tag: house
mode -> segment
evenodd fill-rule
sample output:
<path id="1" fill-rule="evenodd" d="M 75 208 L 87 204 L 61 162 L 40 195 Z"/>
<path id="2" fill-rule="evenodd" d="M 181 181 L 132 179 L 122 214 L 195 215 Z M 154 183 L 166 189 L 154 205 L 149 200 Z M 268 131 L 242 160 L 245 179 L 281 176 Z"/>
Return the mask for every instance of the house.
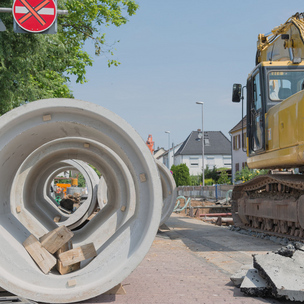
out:
<path id="1" fill-rule="evenodd" d="M 247 121 L 246 116 L 242 120 L 229 131 L 230 137 L 231 135 L 232 149 L 232 179 L 234 182 L 235 178 L 235 174 L 247 165 L 246 138 L 246 125 Z M 243 125 L 243 130 L 242 128 Z"/>
<path id="2" fill-rule="evenodd" d="M 208 166 L 209 168 L 213 168 L 215 165 L 217 169 L 218 168 L 226 167 L 227 169 L 231 169 L 231 143 L 227 137 L 220 131 L 204 131 L 204 167 Z M 192 131 L 188 137 L 182 144 L 178 150 L 175 154 L 175 164 L 177 165 L 183 163 L 185 163 L 189 169 L 191 175 L 198 175 L 202 173 L 202 154 L 201 129 L 196 131 Z"/>
<path id="3" fill-rule="evenodd" d="M 182 144 L 182 143 L 179 144 L 174 146 L 174 144 L 172 144 L 172 148 L 168 150 L 164 150 L 160 152 L 158 151 L 157 150 L 154 154 L 154 157 L 159 160 L 169 169 L 170 169 L 172 165 L 176 164 L 174 155 L 175 153 L 179 148 Z M 163 149 L 162 147 L 161 149 Z"/>

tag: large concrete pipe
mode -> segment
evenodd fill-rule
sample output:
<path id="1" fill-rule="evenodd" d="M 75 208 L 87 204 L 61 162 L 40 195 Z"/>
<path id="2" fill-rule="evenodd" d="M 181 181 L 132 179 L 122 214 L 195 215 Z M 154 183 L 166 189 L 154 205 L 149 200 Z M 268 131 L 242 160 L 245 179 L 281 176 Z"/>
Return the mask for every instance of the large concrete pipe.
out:
<path id="1" fill-rule="evenodd" d="M 162 187 L 163 201 L 162 213 L 161 217 L 160 226 L 166 222 L 172 213 L 174 209 L 176 202 L 177 194 L 177 190 L 175 181 L 169 169 L 162 163 L 158 160 L 156 160 L 157 166 L 160 174 Z"/>
<path id="2" fill-rule="evenodd" d="M 44 302 L 63 303 L 81 301 L 99 295 L 120 283 L 137 267 L 148 251 L 153 241 L 160 223 L 162 204 L 162 192 L 159 174 L 156 164 L 149 150 L 142 139 L 130 125 L 113 113 L 97 105 L 75 99 L 48 99 L 30 103 L 13 110 L 0 117 L 0 194 L 0 286 L 13 293 L 29 299 Z M 90 263 L 82 263 L 80 270 L 61 276 L 55 270 L 47 275 L 42 273 L 21 244 L 32 233 L 38 238 L 57 226 L 43 209 L 45 197 L 38 195 L 36 188 L 40 185 L 36 175 L 51 164 L 70 159 L 78 159 L 91 164 L 103 173 L 108 189 L 108 203 L 88 224 L 74 233 L 73 242 L 74 248 L 93 242 L 98 254 Z"/>

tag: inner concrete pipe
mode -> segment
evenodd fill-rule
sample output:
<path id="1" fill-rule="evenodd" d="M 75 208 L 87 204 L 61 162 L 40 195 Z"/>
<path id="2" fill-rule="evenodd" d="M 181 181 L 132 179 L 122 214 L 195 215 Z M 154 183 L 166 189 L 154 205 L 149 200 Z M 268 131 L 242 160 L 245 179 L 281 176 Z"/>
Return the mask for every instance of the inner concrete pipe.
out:
<path id="1" fill-rule="evenodd" d="M 40 169 L 35 173 L 37 182 L 37 186 L 33 187 L 36 191 L 36 196 L 39 198 L 34 202 L 35 204 L 35 208 L 39 209 L 52 219 L 59 215 L 61 219 L 57 224 L 60 225 L 64 225 L 70 229 L 76 228 L 82 224 L 93 213 L 97 206 L 98 202 L 97 193 L 99 181 L 99 178 L 96 172 L 85 162 L 78 160 L 65 160 L 57 163 L 49 163 L 49 165 L 45 164 L 42 169 Z M 74 214 L 68 214 L 58 209 L 57 204 L 50 191 L 52 182 L 57 175 L 66 170 L 77 170 L 85 177 L 88 192 L 88 196 Z M 38 206 L 35 202 L 42 202 Z M 100 208 L 101 208 L 105 205 L 103 204 Z"/>
<path id="2" fill-rule="evenodd" d="M 177 194 L 177 190 L 175 181 L 169 169 L 162 163 L 158 160 L 156 160 L 157 165 L 160 175 L 162 187 L 163 202 L 161 220 L 160 222 L 160 226 L 166 222 L 172 213 L 174 209 L 176 202 Z"/>
<path id="3" fill-rule="evenodd" d="M 160 223 L 162 207 L 162 187 L 157 166 L 149 150 L 142 139 L 132 127 L 117 115 L 98 105 L 74 99 L 47 99 L 30 103 L 15 109 L 0 117 L 0 194 L 0 286 L 5 289 L 22 297 L 42 302 L 67 303 L 85 300 L 103 293 L 120 283 L 136 268 L 148 251 L 153 241 Z M 45 195 L 40 195 L 39 173 L 52 165 L 67 160 L 80 160 L 91 164 L 102 172 L 107 186 L 108 202 L 100 212 L 82 228 L 74 232 L 73 241 L 74 248 L 93 242 L 98 255 L 89 262 L 82 262 L 80 270 L 60 276 L 55 269 L 46 275 L 37 266 L 25 250 L 22 244 L 31 233 L 38 238 L 57 227 L 52 218 L 43 208 L 49 205 Z"/>

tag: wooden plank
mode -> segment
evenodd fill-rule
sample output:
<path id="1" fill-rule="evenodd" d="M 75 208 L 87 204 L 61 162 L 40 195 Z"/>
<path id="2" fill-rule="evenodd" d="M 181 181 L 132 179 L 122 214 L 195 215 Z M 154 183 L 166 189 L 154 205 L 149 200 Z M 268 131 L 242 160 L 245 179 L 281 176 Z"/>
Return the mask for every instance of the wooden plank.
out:
<path id="1" fill-rule="evenodd" d="M 51 231 L 40 238 L 41 245 L 47 250 L 51 253 L 53 254 L 57 251 L 66 243 L 72 238 L 74 234 L 65 226 L 61 226 L 55 229 L 56 230 Z"/>
<path id="2" fill-rule="evenodd" d="M 62 263 L 63 267 L 68 266 L 87 259 L 95 257 L 97 254 L 93 243 L 90 243 L 74 249 L 70 250 L 59 254 L 59 258 Z"/>
<path id="3" fill-rule="evenodd" d="M 63 267 L 62 262 L 58 259 L 57 262 L 56 267 L 59 273 L 62 275 L 75 271 L 79 269 L 80 269 L 80 262 L 67 266 Z M 71 239 L 69 242 L 68 242 L 59 249 L 55 254 L 56 257 L 58 258 L 59 254 L 63 252 L 65 252 L 72 249 L 73 247 Z"/>
<path id="4" fill-rule="evenodd" d="M 51 254 L 43 247 L 41 245 L 34 235 L 30 235 L 23 243 L 23 245 L 27 251 L 42 271 L 46 274 L 56 265 L 56 258 Z"/>

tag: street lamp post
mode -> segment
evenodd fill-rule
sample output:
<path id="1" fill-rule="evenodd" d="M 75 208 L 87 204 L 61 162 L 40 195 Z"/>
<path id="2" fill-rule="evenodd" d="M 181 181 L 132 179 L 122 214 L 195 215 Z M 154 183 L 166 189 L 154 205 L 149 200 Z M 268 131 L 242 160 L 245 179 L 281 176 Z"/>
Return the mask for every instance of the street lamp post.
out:
<path id="1" fill-rule="evenodd" d="M 167 166 L 169 170 L 170 168 L 170 131 L 166 131 L 164 132 L 168 134 L 168 165 Z"/>
<path id="2" fill-rule="evenodd" d="M 196 104 L 198 104 L 202 105 L 202 135 L 201 139 L 202 145 L 202 185 L 205 186 L 204 167 L 204 132 L 203 115 L 203 108 L 204 102 L 196 102 Z"/>

